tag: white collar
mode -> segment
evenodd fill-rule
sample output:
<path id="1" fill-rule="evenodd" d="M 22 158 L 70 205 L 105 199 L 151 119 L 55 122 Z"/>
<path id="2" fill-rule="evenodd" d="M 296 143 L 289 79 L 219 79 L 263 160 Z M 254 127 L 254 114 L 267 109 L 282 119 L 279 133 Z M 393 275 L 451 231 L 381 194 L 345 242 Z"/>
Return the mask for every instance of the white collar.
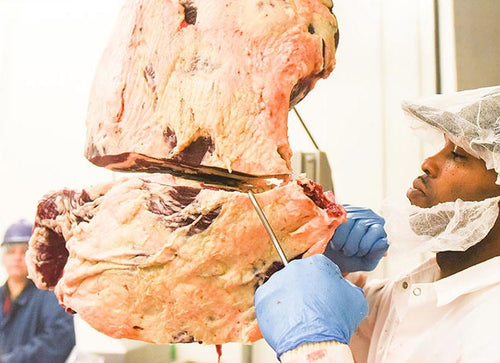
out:
<path id="1" fill-rule="evenodd" d="M 442 306 L 451 302 L 461 296 L 484 288 L 496 284 L 500 284 L 500 256 L 498 256 L 473 266 L 447 277 L 433 283 L 435 287 L 437 295 L 437 306 Z"/>
<path id="2" fill-rule="evenodd" d="M 425 285 L 430 285 L 432 290 L 434 290 L 436 295 L 436 305 L 441 306 L 446 305 L 461 296 L 495 284 L 500 284 L 500 256 L 495 257 L 447 277 L 439 280 L 440 271 L 435 255 L 411 272 L 403 276 L 398 281 L 408 281 L 412 284 Z"/>

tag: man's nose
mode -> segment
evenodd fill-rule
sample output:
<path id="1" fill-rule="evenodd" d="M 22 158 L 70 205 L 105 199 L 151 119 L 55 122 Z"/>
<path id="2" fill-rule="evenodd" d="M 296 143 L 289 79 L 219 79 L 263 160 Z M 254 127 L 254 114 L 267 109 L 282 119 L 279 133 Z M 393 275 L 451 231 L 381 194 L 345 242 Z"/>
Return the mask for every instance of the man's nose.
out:
<path id="1" fill-rule="evenodd" d="M 439 169 L 439 161 L 440 153 L 435 154 L 435 155 L 428 157 L 422 162 L 421 167 L 422 171 L 427 175 L 433 177 L 438 175 Z"/>
<path id="2" fill-rule="evenodd" d="M 21 251 L 16 251 L 15 256 L 16 258 L 20 259 L 24 259 L 25 257 L 26 251 L 19 250 Z"/>

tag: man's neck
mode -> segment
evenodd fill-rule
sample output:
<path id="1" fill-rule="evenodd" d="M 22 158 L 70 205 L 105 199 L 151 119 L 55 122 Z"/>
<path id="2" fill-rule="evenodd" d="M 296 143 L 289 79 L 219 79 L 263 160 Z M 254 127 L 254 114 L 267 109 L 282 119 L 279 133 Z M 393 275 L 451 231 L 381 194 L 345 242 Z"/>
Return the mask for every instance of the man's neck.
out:
<path id="1" fill-rule="evenodd" d="M 500 218 L 499 218 L 492 229 L 482 241 L 466 250 L 467 251 L 446 251 L 437 253 L 436 258 L 439 266 L 441 270 L 441 274 L 440 278 L 444 278 L 452 275 L 473 266 L 497 256 L 500 256 Z"/>
<path id="2" fill-rule="evenodd" d="M 16 299 L 21 293 L 25 287 L 27 283 L 27 278 L 21 279 L 16 279 L 10 278 L 7 280 L 7 284 L 9 289 L 11 299 Z"/>

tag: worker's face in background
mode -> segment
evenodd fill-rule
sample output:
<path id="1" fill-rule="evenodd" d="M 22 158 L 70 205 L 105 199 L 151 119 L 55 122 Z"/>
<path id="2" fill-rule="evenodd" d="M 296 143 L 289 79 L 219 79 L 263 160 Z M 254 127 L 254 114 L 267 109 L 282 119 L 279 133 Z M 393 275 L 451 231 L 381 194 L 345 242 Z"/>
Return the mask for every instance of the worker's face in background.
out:
<path id="1" fill-rule="evenodd" d="M 407 196 L 411 203 L 419 207 L 427 208 L 443 202 L 452 202 L 459 198 L 465 201 L 478 201 L 500 195 L 500 185 L 496 185 L 497 173 L 493 170 L 487 170 L 484 161 L 472 156 L 446 139 L 444 147 L 436 154 L 425 159 L 421 166 L 425 174 L 417 178 L 413 183 L 413 187 L 408 190 Z"/>
<path id="2" fill-rule="evenodd" d="M 25 255 L 28 248 L 28 244 L 24 244 L 15 244 L 4 247 L 3 256 L 3 263 L 6 271 L 9 277 L 15 278 L 19 279 L 24 278 L 28 275 L 27 268 L 25 260 Z"/>

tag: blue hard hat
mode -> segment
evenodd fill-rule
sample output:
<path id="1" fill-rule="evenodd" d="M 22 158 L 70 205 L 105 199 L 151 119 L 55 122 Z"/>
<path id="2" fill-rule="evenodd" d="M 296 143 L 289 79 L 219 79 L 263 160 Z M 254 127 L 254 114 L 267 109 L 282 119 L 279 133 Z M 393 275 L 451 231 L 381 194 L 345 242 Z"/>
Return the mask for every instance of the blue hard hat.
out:
<path id="1" fill-rule="evenodd" d="M 25 220 L 21 220 L 11 224 L 5 233 L 2 243 L 2 247 L 8 244 L 23 243 L 27 243 L 32 235 L 33 225 Z"/>

